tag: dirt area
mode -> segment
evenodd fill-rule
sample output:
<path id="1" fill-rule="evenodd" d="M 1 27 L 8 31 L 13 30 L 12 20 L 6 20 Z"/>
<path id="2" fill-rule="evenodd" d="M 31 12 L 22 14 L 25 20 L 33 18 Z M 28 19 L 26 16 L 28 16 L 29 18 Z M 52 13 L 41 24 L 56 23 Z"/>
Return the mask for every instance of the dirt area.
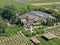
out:
<path id="1" fill-rule="evenodd" d="M 51 3 L 41 3 L 31 4 L 35 6 L 43 5 L 47 5 L 56 4 L 60 4 L 60 2 L 55 2 Z"/>

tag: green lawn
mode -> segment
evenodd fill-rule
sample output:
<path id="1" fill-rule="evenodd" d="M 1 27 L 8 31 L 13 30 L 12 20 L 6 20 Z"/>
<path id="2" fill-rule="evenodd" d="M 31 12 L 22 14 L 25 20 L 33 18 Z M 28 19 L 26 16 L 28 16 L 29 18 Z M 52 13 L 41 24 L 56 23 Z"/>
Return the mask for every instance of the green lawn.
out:
<path id="1" fill-rule="evenodd" d="M 41 43 L 37 45 L 60 45 L 60 40 L 56 39 L 48 40 L 48 41 L 43 38 L 40 36 L 38 36 L 37 39 L 38 39 L 42 42 Z"/>

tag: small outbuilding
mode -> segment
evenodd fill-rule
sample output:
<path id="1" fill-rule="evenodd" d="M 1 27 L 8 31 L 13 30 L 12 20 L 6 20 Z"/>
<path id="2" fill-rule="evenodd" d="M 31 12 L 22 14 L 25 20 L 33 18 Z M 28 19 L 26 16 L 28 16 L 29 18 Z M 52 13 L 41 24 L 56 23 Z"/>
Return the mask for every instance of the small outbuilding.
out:
<path id="1" fill-rule="evenodd" d="M 44 34 L 43 33 L 43 37 L 44 37 L 49 40 L 50 39 L 56 38 L 57 36 L 52 33 L 48 32 Z"/>
<path id="2" fill-rule="evenodd" d="M 38 38 L 33 37 L 30 39 L 34 44 L 37 44 L 41 42 L 37 39 Z"/>

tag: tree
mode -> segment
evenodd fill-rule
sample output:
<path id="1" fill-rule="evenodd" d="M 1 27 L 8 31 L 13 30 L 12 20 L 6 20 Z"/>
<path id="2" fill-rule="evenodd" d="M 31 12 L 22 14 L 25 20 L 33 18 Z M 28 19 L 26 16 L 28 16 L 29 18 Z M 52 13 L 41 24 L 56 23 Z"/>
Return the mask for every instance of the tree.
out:
<path id="1" fill-rule="evenodd" d="M 24 30 L 26 31 L 24 31 L 23 29 L 22 33 L 25 34 L 26 37 L 31 37 L 32 35 L 33 34 L 29 31 Z"/>
<path id="2" fill-rule="evenodd" d="M 56 14 L 53 16 L 55 16 L 57 21 L 60 22 L 60 11 L 54 13 Z"/>
<path id="3" fill-rule="evenodd" d="M 30 6 L 27 6 L 27 8 L 30 12 L 31 10 Z"/>
<path id="4" fill-rule="evenodd" d="M 48 18 L 44 21 L 43 22 L 42 24 L 48 26 L 53 26 L 54 24 L 54 19 Z"/>
<path id="5" fill-rule="evenodd" d="M 27 15 L 25 19 L 28 21 L 29 19 L 29 17 Z"/>
<path id="6" fill-rule="evenodd" d="M 0 23 L 0 34 L 5 33 L 5 30 L 6 26 L 5 28 L 6 25 L 2 23 Z"/>
<path id="7" fill-rule="evenodd" d="M 46 21 L 46 25 L 49 26 L 53 26 L 54 24 L 53 19 L 49 18 L 47 18 Z"/>
<path id="8" fill-rule="evenodd" d="M 1 16 L 0 17 L 0 34 L 5 33 L 5 28 L 7 27 L 6 20 L 3 20 Z"/>
<path id="9" fill-rule="evenodd" d="M 4 19 L 12 20 L 15 19 L 16 15 L 16 10 L 14 6 L 4 6 L 6 7 L 2 8 L 1 13 L 1 17 Z"/>
<path id="10" fill-rule="evenodd" d="M 21 26 L 23 26 L 24 25 L 22 21 L 21 23 L 21 19 L 18 18 L 16 21 L 16 25 Z"/>
<path id="11" fill-rule="evenodd" d="M 20 9 L 20 13 L 18 14 L 22 15 L 30 11 L 26 8 L 28 7 Z"/>

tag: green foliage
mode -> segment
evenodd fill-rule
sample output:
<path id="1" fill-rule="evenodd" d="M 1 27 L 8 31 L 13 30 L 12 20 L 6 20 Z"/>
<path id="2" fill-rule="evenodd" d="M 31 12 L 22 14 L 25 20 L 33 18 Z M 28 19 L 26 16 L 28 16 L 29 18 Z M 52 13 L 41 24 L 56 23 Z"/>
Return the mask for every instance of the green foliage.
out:
<path id="1" fill-rule="evenodd" d="M 25 19 L 28 21 L 29 19 L 29 17 L 27 15 Z"/>
<path id="2" fill-rule="evenodd" d="M 46 9 L 42 7 L 39 7 L 32 10 L 35 10 L 45 12 L 51 14 L 56 12 L 52 9 Z"/>
<path id="3" fill-rule="evenodd" d="M 60 11 L 57 12 L 56 11 L 54 16 L 56 17 L 56 21 L 59 22 L 60 22 Z"/>
<path id="4" fill-rule="evenodd" d="M 3 36 L 7 36 L 5 37 L 16 34 L 19 30 L 18 26 L 14 26 L 16 25 L 12 26 L 8 26 L 6 29 L 5 27 L 5 34 L 4 32 Z"/>
<path id="5" fill-rule="evenodd" d="M 7 27 L 6 22 L 7 21 L 3 20 L 0 16 L 0 35 L 4 33 L 5 33 L 5 28 Z"/>
<path id="6" fill-rule="evenodd" d="M 18 18 L 16 21 L 16 25 L 18 25 L 18 27 L 25 25 L 20 21 L 22 20 Z"/>
<path id="7" fill-rule="evenodd" d="M 42 24 L 46 26 L 53 26 L 54 24 L 54 19 L 48 18 L 42 23 Z"/>
<path id="8" fill-rule="evenodd" d="M 60 17 L 60 11 L 57 12 L 56 11 L 54 16 L 59 17 Z"/>
<path id="9" fill-rule="evenodd" d="M 16 16 L 15 11 L 16 11 L 14 7 L 12 6 L 4 6 L 6 7 L 2 8 L 1 13 L 1 17 L 4 19 L 12 20 L 15 19 Z"/>
<path id="10" fill-rule="evenodd" d="M 32 35 L 30 31 L 22 30 L 24 31 L 22 31 L 25 36 L 27 37 L 31 37 Z"/>
<path id="11" fill-rule="evenodd" d="M 0 23 L 0 34 L 5 33 L 5 26 Z"/>
<path id="12" fill-rule="evenodd" d="M 55 11 L 51 9 L 45 11 L 50 14 L 55 13 Z"/>
<path id="13" fill-rule="evenodd" d="M 32 10 L 34 10 L 35 7 L 33 6 L 29 6 L 31 5 L 24 7 L 26 8 L 21 8 L 20 11 L 19 15 L 22 15 Z"/>
<path id="14" fill-rule="evenodd" d="M 54 25 L 53 20 L 54 19 L 51 19 L 47 18 L 46 25 L 49 26 L 53 26 Z"/>
<path id="15" fill-rule="evenodd" d="M 27 6 L 27 8 L 30 12 L 31 11 L 31 7 L 29 6 Z"/>

